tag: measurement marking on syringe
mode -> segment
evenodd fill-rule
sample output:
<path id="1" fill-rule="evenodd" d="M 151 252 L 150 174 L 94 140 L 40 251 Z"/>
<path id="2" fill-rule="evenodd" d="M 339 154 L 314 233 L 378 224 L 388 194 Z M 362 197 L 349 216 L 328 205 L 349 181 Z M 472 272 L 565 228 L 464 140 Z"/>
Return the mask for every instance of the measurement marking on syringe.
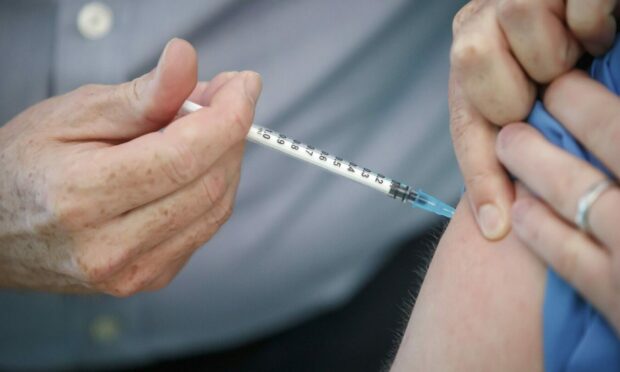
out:
<path id="1" fill-rule="evenodd" d="M 352 175 L 359 176 L 365 179 L 374 179 L 375 184 L 383 185 L 386 177 L 367 168 L 362 168 L 353 162 L 347 161 L 339 157 L 330 155 L 327 151 L 317 149 L 313 146 L 303 143 L 295 139 L 291 139 L 284 135 L 276 132 L 267 128 L 257 127 L 255 132 L 264 139 L 283 147 L 288 147 L 296 153 L 315 160 L 317 159 L 326 165 L 340 169 L 344 169 Z"/>
<path id="2" fill-rule="evenodd" d="M 294 139 L 289 139 L 284 135 L 263 127 L 252 125 L 247 136 L 247 140 L 276 150 L 287 155 L 310 163 L 357 182 L 375 189 L 394 199 L 409 203 L 416 207 L 436 213 L 449 218 L 454 214 L 454 208 L 419 189 L 413 189 L 406 185 L 386 177 L 367 168 L 363 168 L 352 162 L 346 161 L 339 157 L 333 156 L 328 153 Z M 201 106 L 190 101 L 185 101 L 178 113 L 185 115 L 199 110 Z"/>

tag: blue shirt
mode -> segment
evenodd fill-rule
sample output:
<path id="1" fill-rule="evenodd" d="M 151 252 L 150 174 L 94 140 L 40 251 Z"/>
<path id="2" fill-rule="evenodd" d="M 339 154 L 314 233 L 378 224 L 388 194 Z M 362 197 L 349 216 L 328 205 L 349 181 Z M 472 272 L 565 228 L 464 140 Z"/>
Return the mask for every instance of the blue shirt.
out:
<path id="1" fill-rule="evenodd" d="M 592 371 L 620 371 L 620 341 L 613 329 L 596 309 L 579 295 L 575 290 L 552 270 L 548 271 L 543 315 L 544 319 L 544 358 L 545 370 L 551 372 L 565 371 L 569 372 Z M 552 117 L 546 112 L 542 104 L 538 102 L 529 117 L 529 122 L 541 131 L 549 141 L 561 147 L 572 154 L 586 160 L 598 168 L 611 175 L 598 160 L 579 143 Z M 620 95 L 620 40 L 607 55 L 594 61 L 590 70 L 590 75 L 615 93 Z"/>

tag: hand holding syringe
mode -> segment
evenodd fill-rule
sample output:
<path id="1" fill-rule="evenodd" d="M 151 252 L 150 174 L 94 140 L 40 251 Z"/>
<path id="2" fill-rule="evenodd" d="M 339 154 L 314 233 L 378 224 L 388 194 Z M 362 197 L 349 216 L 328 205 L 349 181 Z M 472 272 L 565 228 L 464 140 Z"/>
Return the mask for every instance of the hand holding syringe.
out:
<path id="1" fill-rule="evenodd" d="M 455 209 L 419 189 L 413 189 L 406 185 L 388 178 L 367 168 L 362 167 L 309 145 L 305 144 L 269 129 L 252 125 L 247 136 L 249 141 L 269 147 L 290 156 L 307 162 L 375 189 L 393 198 L 416 207 L 435 213 L 448 218 L 452 217 Z M 198 110 L 203 107 L 191 101 L 185 101 L 179 112 L 182 116 Z"/>

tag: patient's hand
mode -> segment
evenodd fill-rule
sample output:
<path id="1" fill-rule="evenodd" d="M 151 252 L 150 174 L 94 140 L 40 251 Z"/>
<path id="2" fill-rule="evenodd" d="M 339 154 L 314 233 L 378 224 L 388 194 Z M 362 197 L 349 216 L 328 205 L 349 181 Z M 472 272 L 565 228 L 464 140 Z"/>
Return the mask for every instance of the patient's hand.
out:
<path id="1" fill-rule="evenodd" d="M 573 222 L 577 211 L 578 200 L 592 187 L 607 178 L 601 171 L 549 143 L 533 128 L 524 124 L 513 124 L 500 131 L 497 147 L 498 156 L 507 169 L 543 200 L 545 204 L 530 195 L 521 196 L 513 208 L 513 223 L 515 232 L 525 243 L 607 318 L 620 335 L 620 235 L 617 230 L 620 217 L 620 190 L 617 185 L 607 188 L 592 205 L 589 215 L 590 235 L 576 228 Z M 545 105 L 551 114 L 563 123 L 565 127 L 603 162 L 617 179 L 620 175 L 620 149 L 617 142 L 620 137 L 620 99 L 601 85 L 580 72 L 575 71 L 567 74 L 550 85 L 545 94 Z"/>
<path id="2" fill-rule="evenodd" d="M 490 239 L 501 239 L 509 230 L 509 213 L 513 198 L 512 184 L 495 156 L 494 147 L 497 130 L 496 125 L 504 125 L 525 119 L 530 111 L 536 95 L 536 84 L 545 84 L 574 67 L 584 48 L 593 55 L 599 55 L 611 46 L 616 34 L 616 22 L 614 13 L 617 1 L 603 0 L 472 0 L 454 18 L 454 40 L 451 57 L 450 92 L 451 130 L 455 149 L 468 191 L 468 197 L 473 207 L 483 234 Z"/>
<path id="3" fill-rule="evenodd" d="M 531 371 L 542 370 L 542 305 L 545 280 L 545 268 L 511 233 L 503 241 L 493 242 L 484 239 L 478 229 L 468 203 L 461 202 L 453 219 L 442 237 L 418 298 L 393 367 L 394 371 Z"/>

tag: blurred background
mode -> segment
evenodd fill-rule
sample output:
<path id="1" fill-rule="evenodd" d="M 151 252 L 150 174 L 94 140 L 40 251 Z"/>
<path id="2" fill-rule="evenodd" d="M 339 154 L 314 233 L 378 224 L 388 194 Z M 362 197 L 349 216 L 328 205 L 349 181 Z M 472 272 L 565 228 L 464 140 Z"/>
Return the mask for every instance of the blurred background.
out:
<path id="1" fill-rule="evenodd" d="M 367 188 L 250 143 L 246 151 L 234 215 L 216 236 L 197 252 L 177 278 L 164 290 L 123 299 L 97 295 L 81 296 L 0 291 L 0 369 L 196 369 L 217 371 L 326 370 L 376 371 L 386 366 L 396 349 L 423 272 L 444 221 L 428 213 L 409 208 Z M 467 1 L 435 0 L 250 0 L 114 0 L 93 2 L 77 0 L 0 0 L 0 125 L 33 104 L 89 83 L 115 84 L 130 80 L 153 68 L 166 42 L 174 36 L 188 40 L 199 51 L 199 80 L 208 80 L 221 71 L 253 69 L 262 75 L 263 87 L 255 122 L 422 189 L 454 204 L 462 187 L 449 136 L 447 94 L 452 17 Z"/>

